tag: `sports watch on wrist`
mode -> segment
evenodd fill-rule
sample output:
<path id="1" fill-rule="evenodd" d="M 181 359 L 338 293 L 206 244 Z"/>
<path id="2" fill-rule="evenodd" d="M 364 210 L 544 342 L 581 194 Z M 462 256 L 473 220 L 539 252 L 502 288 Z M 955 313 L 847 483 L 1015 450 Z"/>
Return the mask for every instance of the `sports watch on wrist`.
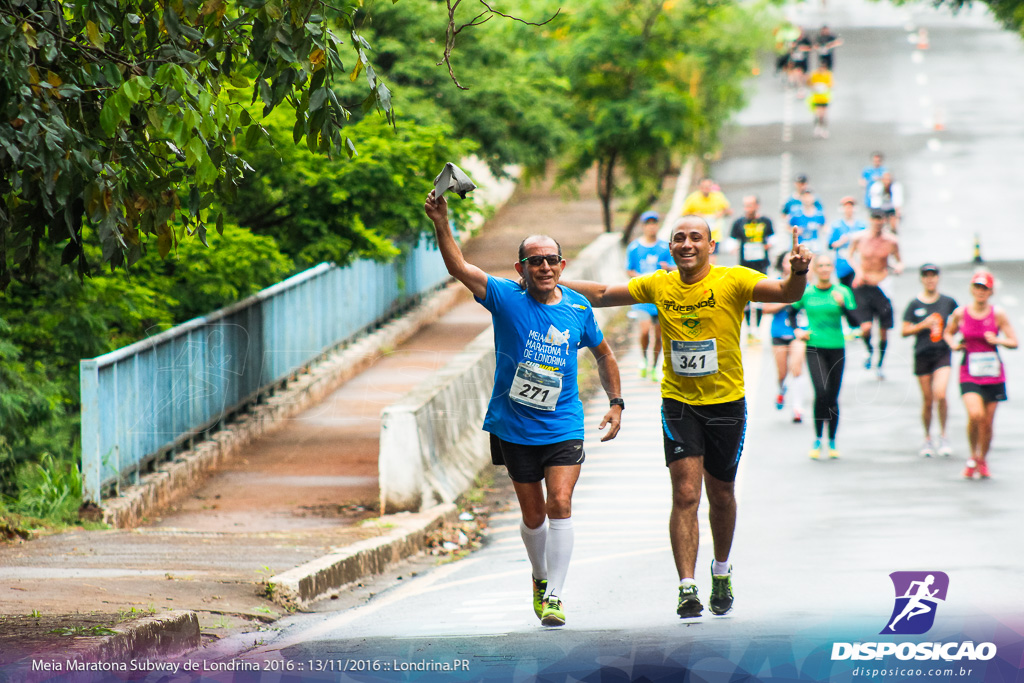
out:
<path id="1" fill-rule="evenodd" d="M 611 398 L 610 401 L 610 406 L 618 406 L 624 410 L 625 406 L 625 401 L 621 398 Z"/>

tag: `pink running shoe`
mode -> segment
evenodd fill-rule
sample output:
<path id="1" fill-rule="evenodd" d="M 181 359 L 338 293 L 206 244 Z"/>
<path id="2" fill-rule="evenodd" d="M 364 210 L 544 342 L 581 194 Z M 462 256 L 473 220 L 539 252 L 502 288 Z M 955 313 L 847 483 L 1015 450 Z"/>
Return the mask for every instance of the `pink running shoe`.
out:
<path id="1" fill-rule="evenodd" d="M 967 461 L 966 466 L 963 472 L 963 477 L 967 479 L 972 479 L 976 471 L 977 463 L 972 459 Z"/>
<path id="2" fill-rule="evenodd" d="M 980 477 L 984 479 L 990 478 L 989 470 L 987 466 L 987 461 L 981 461 L 977 463 L 977 472 Z"/>

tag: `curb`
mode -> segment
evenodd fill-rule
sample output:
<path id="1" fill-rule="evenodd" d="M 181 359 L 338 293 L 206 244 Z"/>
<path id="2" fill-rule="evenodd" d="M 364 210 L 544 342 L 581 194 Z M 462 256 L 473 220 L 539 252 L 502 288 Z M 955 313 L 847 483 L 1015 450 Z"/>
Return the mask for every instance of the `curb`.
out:
<path id="1" fill-rule="evenodd" d="M 379 517 L 378 523 L 393 528 L 386 535 L 361 541 L 272 577 L 267 582 L 274 587 L 272 601 L 285 607 L 307 608 L 313 602 L 368 576 L 381 573 L 394 564 L 425 550 L 429 533 L 447 523 L 455 523 L 458 510 L 454 504 L 442 504 L 418 513 L 403 512 Z"/>
<path id="2" fill-rule="evenodd" d="M 287 420 L 320 401 L 342 384 L 363 371 L 382 356 L 386 349 L 397 346 L 459 303 L 464 296 L 462 286 L 455 282 L 428 296 L 411 311 L 386 324 L 382 328 L 331 354 L 288 383 L 287 389 L 270 396 L 265 403 L 254 406 L 250 412 L 150 474 L 143 477 L 140 483 L 125 489 L 120 496 L 103 500 L 103 521 L 114 528 L 128 528 L 138 526 L 199 486 L 210 473 L 253 441 L 284 426 Z"/>
<path id="3" fill-rule="evenodd" d="M 22 681 L 26 683 L 59 680 L 63 681 L 96 680 L 99 673 L 146 671 L 146 661 L 176 656 L 199 647 L 201 643 L 200 628 L 195 612 L 180 610 L 134 620 L 127 624 L 113 627 L 115 635 L 77 638 L 71 643 L 57 650 L 39 652 L 15 662 L 0 673 L 0 681 Z M 81 662 L 81 668 L 72 669 L 67 665 L 71 662 Z M 36 667 L 32 664 L 49 664 L 54 668 Z"/>

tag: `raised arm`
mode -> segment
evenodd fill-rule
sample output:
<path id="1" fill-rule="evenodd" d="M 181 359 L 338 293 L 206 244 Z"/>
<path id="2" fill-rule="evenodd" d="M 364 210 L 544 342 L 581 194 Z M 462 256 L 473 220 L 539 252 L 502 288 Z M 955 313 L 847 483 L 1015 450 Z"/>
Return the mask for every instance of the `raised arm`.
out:
<path id="1" fill-rule="evenodd" d="M 616 284 L 612 285 L 590 281 L 560 279 L 559 284 L 574 290 L 586 297 L 593 307 L 607 307 L 627 305 L 638 303 L 629 292 L 627 285 L 623 284 Z"/>
<path id="2" fill-rule="evenodd" d="M 453 236 L 448 218 L 447 202 L 444 196 L 436 200 L 433 189 L 428 196 L 424 206 L 426 214 L 433 222 L 438 246 L 441 252 L 446 268 L 450 274 L 465 285 L 477 298 L 482 299 L 486 297 L 488 274 L 476 266 L 466 262 L 459 246 Z"/>
<path id="3" fill-rule="evenodd" d="M 794 231 L 792 235 L 792 250 L 789 255 L 790 273 L 782 280 L 765 279 L 760 281 L 754 286 L 751 301 L 771 303 L 792 303 L 800 299 L 806 289 L 807 275 L 813 255 L 806 247 L 798 243 L 798 234 Z"/>
<path id="4" fill-rule="evenodd" d="M 601 383 L 609 399 L 621 399 L 620 373 L 615 356 L 607 340 L 603 340 L 598 346 L 590 347 L 590 351 L 594 355 L 597 365 Z M 603 430 L 606 425 L 610 426 L 608 433 L 601 438 L 601 442 L 611 440 L 618 434 L 621 424 L 622 405 L 611 405 L 598 428 Z"/>

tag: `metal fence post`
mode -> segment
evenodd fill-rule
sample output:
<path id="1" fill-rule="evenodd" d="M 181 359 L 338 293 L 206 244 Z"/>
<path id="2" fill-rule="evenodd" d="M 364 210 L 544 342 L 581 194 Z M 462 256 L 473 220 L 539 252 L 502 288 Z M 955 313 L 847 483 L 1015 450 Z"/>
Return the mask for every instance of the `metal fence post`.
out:
<path id="1" fill-rule="evenodd" d="M 80 365 L 82 455 L 82 470 L 83 502 L 101 503 L 101 467 L 99 409 L 98 363 L 94 360 L 81 360 Z"/>

